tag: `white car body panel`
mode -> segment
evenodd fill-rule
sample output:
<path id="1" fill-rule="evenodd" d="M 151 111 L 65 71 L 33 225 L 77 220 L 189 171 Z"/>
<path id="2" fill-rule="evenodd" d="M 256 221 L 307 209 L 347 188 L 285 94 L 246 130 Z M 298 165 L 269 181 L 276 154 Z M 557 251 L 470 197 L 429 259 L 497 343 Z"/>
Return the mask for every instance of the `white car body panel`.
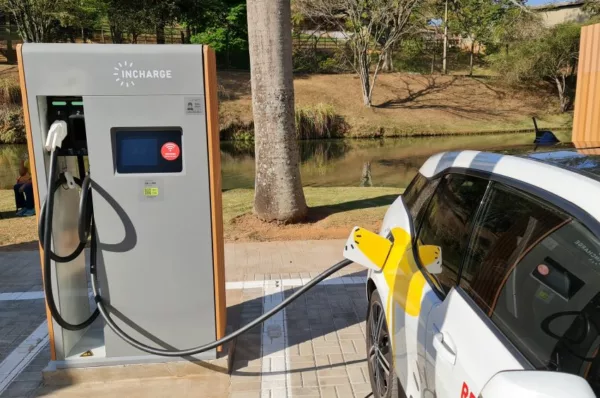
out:
<path id="1" fill-rule="evenodd" d="M 393 314 L 388 315 L 388 326 L 394 337 L 393 344 L 396 373 L 408 397 L 433 397 L 442 398 L 459 397 L 462 383 L 468 384 L 470 393 L 477 397 L 487 381 L 499 371 L 523 369 L 523 365 L 485 323 L 456 291 L 452 290 L 443 303 L 427 282 L 422 290 L 420 307 L 421 311 L 417 316 L 408 315 L 401 306 L 395 303 Z M 451 168 L 474 169 L 514 179 L 553 193 L 580 208 L 600 221 L 600 182 L 580 174 L 549 164 L 529 159 L 505 155 L 473 151 L 441 153 L 430 157 L 418 171 L 425 177 L 430 178 Z M 439 332 L 448 334 L 453 343 L 462 348 L 455 366 L 441 360 L 441 354 L 435 354 L 431 345 L 436 327 Z M 388 208 L 379 234 L 385 238 L 395 226 L 408 230 L 408 215 L 400 197 Z M 383 302 L 387 303 L 391 293 L 383 272 L 369 270 L 368 277 L 375 285 Z M 444 375 L 443 379 L 435 380 L 435 375 Z M 486 366 L 471 366 L 486 362 Z M 449 318 L 444 318 L 443 313 L 449 314 Z M 494 357 L 493 361 L 485 360 Z"/>
<path id="2" fill-rule="evenodd" d="M 468 386 L 469 391 L 477 397 L 488 380 L 497 373 L 506 370 L 524 370 L 523 366 L 492 330 L 456 290 L 452 289 L 446 298 L 432 310 L 428 318 L 427 323 L 426 389 L 434 389 L 438 398 L 457 397 L 465 384 Z M 453 346 L 456 355 L 454 364 L 443 356 L 445 348 L 441 347 L 436 350 L 430 342 L 434 342 L 435 333 L 441 333 L 444 340 L 449 339 L 448 345 Z"/>

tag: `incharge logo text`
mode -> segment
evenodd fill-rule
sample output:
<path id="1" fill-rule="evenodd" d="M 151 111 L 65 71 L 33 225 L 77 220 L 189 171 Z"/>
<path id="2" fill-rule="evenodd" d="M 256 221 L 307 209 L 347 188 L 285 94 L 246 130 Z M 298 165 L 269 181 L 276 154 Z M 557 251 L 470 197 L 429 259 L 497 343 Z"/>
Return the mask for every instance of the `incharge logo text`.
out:
<path id="1" fill-rule="evenodd" d="M 145 79 L 172 79 L 172 71 L 169 69 L 140 69 L 134 68 L 133 62 L 124 61 L 123 63 L 119 62 L 114 68 L 113 76 L 115 76 L 115 81 L 121 85 L 119 86 L 135 86 L 136 80 Z"/>

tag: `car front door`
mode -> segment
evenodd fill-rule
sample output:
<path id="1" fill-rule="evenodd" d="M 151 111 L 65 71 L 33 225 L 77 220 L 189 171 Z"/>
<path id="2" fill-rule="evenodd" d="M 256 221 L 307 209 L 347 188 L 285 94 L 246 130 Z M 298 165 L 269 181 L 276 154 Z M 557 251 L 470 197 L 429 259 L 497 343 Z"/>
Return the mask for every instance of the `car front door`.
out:
<path id="1" fill-rule="evenodd" d="M 489 187 L 476 220 L 466 257 L 461 268 L 459 286 L 453 289 L 443 302 L 430 312 L 428 320 L 427 351 L 428 355 L 427 374 L 437 397 L 476 398 L 488 380 L 501 370 L 535 369 L 566 371 L 586 377 L 593 373 L 600 332 L 595 325 L 595 311 L 588 311 L 599 300 L 600 282 L 600 244 L 588 231 L 569 214 L 544 200 L 495 181 Z"/>
<path id="2" fill-rule="evenodd" d="M 415 209 L 409 197 L 407 203 L 416 228 L 417 238 L 414 243 L 418 246 L 421 256 L 419 264 L 411 266 L 410 271 L 415 271 L 413 276 L 406 281 L 406 269 L 398 272 L 394 301 L 396 306 L 394 328 L 397 334 L 395 340 L 396 363 L 403 369 L 407 396 L 420 397 L 430 397 L 434 394 L 429 389 L 425 370 L 426 358 L 427 319 L 430 311 L 441 304 L 444 297 L 458 282 L 458 271 L 467 246 L 471 223 L 486 190 L 488 180 L 461 174 L 447 174 L 436 182 L 435 193 L 429 193 L 426 201 L 416 200 L 420 205 Z M 441 250 L 441 263 L 431 262 L 429 248 L 438 246 Z"/>

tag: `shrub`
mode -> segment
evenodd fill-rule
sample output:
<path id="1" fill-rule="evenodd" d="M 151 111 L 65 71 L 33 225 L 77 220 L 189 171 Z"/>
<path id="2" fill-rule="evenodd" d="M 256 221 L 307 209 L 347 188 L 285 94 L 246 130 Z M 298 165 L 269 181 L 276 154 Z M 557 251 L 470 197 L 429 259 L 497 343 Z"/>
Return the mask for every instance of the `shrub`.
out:
<path id="1" fill-rule="evenodd" d="M 220 130 L 220 139 L 224 141 L 253 141 L 254 137 L 254 127 L 253 122 L 245 122 L 238 120 L 234 120 L 228 124 Z"/>
<path id="2" fill-rule="evenodd" d="M 331 105 L 323 104 L 318 104 L 310 107 L 297 108 L 295 112 L 296 136 L 298 140 L 342 138 L 348 132 L 349 126 L 341 115 L 337 114 Z M 254 139 L 254 126 L 253 122 L 245 122 L 238 120 L 234 120 L 221 129 L 219 138 L 223 141 L 247 141 L 252 142 Z"/>
<path id="3" fill-rule="evenodd" d="M 293 64 L 294 72 L 301 73 L 341 73 L 349 70 L 348 66 L 344 60 L 344 49 L 329 50 L 317 49 L 313 47 L 306 47 L 302 48 L 295 48 L 293 54 Z"/>
<path id="4" fill-rule="evenodd" d="M 514 44 L 508 53 L 502 52 L 491 57 L 492 64 L 505 80 L 514 84 L 538 84 L 544 81 L 554 85 L 559 98 L 561 112 L 566 112 L 573 103 L 575 87 L 575 72 L 577 67 L 580 38 L 581 25 L 574 23 L 563 23 L 540 31 L 534 36 Z"/>
<path id="5" fill-rule="evenodd" d="M 25 127 L 22 109 L 20 106 L 12 105 L 4 105 L 0 107 L 0 144 L 18 144 L 26 142 L 26 138 Z"/>
<path id="6" fill-rule="evenodd" d="M 318 104 L 314 106 L 296 109 L 295 115 L 296 127 L 296 137 L 301 140 L 314 139 L 338 138 L 343 136 L 348 130 L 348 126 L 343 117 L 335 112 L 334 108 L 330 105 L 324 104 Z"/>

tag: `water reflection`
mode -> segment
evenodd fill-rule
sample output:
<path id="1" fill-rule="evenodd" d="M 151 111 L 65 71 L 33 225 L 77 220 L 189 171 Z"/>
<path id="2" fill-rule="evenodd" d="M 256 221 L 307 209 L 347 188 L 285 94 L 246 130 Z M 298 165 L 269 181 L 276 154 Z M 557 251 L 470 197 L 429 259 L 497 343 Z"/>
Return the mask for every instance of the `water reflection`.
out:
<path id="1" fill-rule="evenodd" d="M 360 186 L 367 176 L 370 184 L 375 186 L 405 187 L 414 176 L 425 160 L 433 154 L 444 151 L 465 149 L 486 150 L 495 150 L 531 144 L 534 137 L 533 133 L 519 134 L 410 138 L 370 140 L 303 141 L 299 143 L 300 149 L 302 182 L 306 186 Z M 224 189 L 243 188 L 252 188 L 254 184 L 254 168 L 253 147 L 251 143 L 242 153 L 234 150 L 236 143 L 222 143 L 222 162 L 223 184 Z M 570 131 L 556 134 L 562 141 L 569 141 Z M 368 176 L 364 172 L 366 163 L 370 164 Z"/>
<path id="2" fill-rule="evenodd" d="M 381 140 L 333 140 L 303 141 L 299 142 L 302 180 L 305 186 L 376 186 L 405 187 L 428 157 L 439 152 L 464 149 L 493 150 L 505 149 L 510 153 L 510 148 L 533 143 L 533 133 L 491 135 L 385 139 Z M 221 146 L 223 189 L 246 188 L 254 188 L 254 171 L 255 163 L 253 142 L 236 141 L 238 142 L 223 142 Z M 27 150 L 25 145 L 0 146 L 0 189 L 10 188 L 14 184 L 18 169 L 19 160 L 25 155 Z M 569 141 L 570 131 L 556 134 L 563 141 Z"/>

